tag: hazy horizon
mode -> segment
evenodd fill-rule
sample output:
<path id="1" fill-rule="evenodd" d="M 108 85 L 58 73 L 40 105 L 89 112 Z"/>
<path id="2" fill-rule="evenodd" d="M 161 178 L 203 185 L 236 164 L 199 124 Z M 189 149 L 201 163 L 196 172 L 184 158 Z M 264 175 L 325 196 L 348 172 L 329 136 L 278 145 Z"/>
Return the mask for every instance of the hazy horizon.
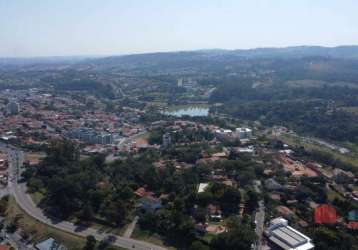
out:
<path id="1" fill-rule="evenodd" d="M 126 53 L 100 54 L 88 54 L 54 55 L 32 56 L 0 56 L 1 59 L 33 59 L 52 58 L 56 59 L 57 58 L 72 58 L 70 57 L 77 58 L 96 58 L 116 56 L 124 56 L 137 55 L 146 54 L 169 53 L 191 52 L 204 51 L 212 51 L 216 50 L 231 51 L 241 50 L 245 51 L 245 50 L 268 49 L 280 49 L 300 47 L 315 47 L 328 48 L 351 47 L 358 47 L 358 44 L 347 44 L 345 45 L 326 46 L 316 45 L 298 45 L 290 46 L 274 47 L 266 46 L 262 47 L 246 48 L 235 48 L 231 49 L 217 48 L 197 49 L 181 50 L 156 51 Z"/>
<path id="2" fill-rule="evenodd" d="M 358 8 L 358 1 L 349 0 L 315 1 L 304 0 L 288 1 L 278 0 L 224 1 L 205 0 L 191 1 L 187 0 L 172 2 L 162 0 L 150 1 L 128 1 L 114 0 L 100 1 L 96 0 L 62 1 L 45 1 L 15 0 L 11 2 L 0 0 L 0 57 L 45 57 L 68 56 L 105 56 L 144 53 L 212 49 L 244 49 L 301 46 L 320 46 L 331 47 L 356 44 L 358 40 L 358 17 L 355 13 Z"/>

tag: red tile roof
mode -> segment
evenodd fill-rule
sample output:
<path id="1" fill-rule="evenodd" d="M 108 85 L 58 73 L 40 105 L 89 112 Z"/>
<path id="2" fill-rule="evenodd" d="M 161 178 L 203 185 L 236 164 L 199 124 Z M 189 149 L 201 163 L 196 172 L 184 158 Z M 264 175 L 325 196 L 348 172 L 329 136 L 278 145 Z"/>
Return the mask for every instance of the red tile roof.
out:
<path id="1" fill-rule="evenodd" d="M 314 218 L 315 224 L 332 224 L 336 223 L 337 218 L 336 213 L 336 209 L 333 207 L 327 204 L 325 204 L 318 206 L 314 211 Z"/>

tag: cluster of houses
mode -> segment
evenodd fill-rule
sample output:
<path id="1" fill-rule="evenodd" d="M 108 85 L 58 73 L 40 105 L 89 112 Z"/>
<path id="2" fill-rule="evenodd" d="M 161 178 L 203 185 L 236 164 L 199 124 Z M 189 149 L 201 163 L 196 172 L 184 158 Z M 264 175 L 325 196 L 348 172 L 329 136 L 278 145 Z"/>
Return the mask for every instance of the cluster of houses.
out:
<path id="1" fill-rule="evenodd" d="M 80 100 L 66 96 L 47 94 L 35 89 L 6 92 L 0 92 L 0 136 L 3 140 L 15 142 L 22 145 L 38 145 L 45 144 L 52 139 L 68 138 L 76 140 L 86 145 L 96 145 L 96 150 L 90 150 L 89 152 L 109 151 L 123 138 L 134 135 L 143 129 L 143 125 L 138 124 L 139 119 L 143 111 L 129 108 L 123 108 L 120 114 L 103 111 L 105 109 L 99 104 L 99 108 L 95 111 L 89 111 L 87 105 L 90 99 L 94 99 L 94 103 L 99 102 L 95 97 L 87 97 Z"/>
<path id="2" fill-rule="evenodd" d="M 339 168 L 335 168 L 328 166 L 323 167 L 322 165 L 312 161 L 308 161 L 308 162 L 297 159 L 286 152 L 281 151 L 274 154 L 272 158 L 273 158 L 273 162 L 272 166 L 264 170 L 267 175 L 273 175 L 275 166 L 279 166 L 286 172 L 297 179 L 302 176 L 309 177 L 323 177 L 332 189 L 337 192 L 344 197 L 350 198 L 355 201 L 358 201 L 358 194 L 352 187 L 358 180 L 354 174 L 350 171 L 344 170 Z"/>
<path id="3" fill-rule="evenodd" d="M 272 163 L 266 164 L 266 168 L 264 172 L 267 178 L 264 182 L 264 186 L 267 193 L 274 205 L 272 212 L 274 214 L 290 220 L 294 219 L 295 223 L 302 228 L 307 227 L 311 220 L 308 218 L 301 218 L 297 217 L 296 205 L 298 205 L 298 201 L 290 194 L 295 193 L 299 184 L 300 177 L 319 177 L 325 179 L 326 185 L 321 187 L 327 194 L 332 193 L 341 197 L 341 199 L 345 199 L 350 202 L 357 203 L 358 199 L 357 193 L 353 187 L 358 180 L 352 172 L 337 168 L 322 165 L 312 161 L 308 161 L 301 160 L 293 156 L 291 149 L 289 152 L 283 151 L 279 151 L 272 154 Z M 337 215 L 336 210 L 331 204 L 320 204 L 310 201 L 307 206 L 313 211 L 312 218 L 312 222 L 317 225 L 324 224 L 333 224 L 347 229 L 354 230 L 358 230 L 358 211 L 353 210 L 341 217 Z M 290 178 L 285 178 L 284 184 L 275 177 L 278 170 L 286 172 Z"/>
<path id="4" fill-rule="evenodd" d="M 8 175 L 7 171 L 8 167 L 8 158 L 7 153 L 3 152 L 0 151 L 0 184 L 5 185 L 3 186 L 7 185 L 8 179 Z"/>

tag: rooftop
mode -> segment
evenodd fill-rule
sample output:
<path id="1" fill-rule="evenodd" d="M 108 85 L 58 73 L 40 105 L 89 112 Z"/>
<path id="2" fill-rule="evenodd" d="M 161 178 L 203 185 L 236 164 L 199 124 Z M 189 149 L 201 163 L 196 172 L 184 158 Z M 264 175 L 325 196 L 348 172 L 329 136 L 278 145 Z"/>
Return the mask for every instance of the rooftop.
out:
<path id="1" fill-rule="evenodd" d="M 206 188 L 207 188 L 209 184 L 207 183 L 201 183 L 199 184 L 198 193 L 204 192 Z"/>
<path id="2" fill-rule="evenodd" d="M 314 248 L 314 246 L 311 242 L 311 239 L 289 226 L 288 227 L 287 220 L 280 218 L 276 218 L 270 222 L 270 225 L 266 232 L 267 235 L 270 240 L 271 241 L 281 248 L 287 250 L 309 250 Z"/>
<path id="3" fill-rule="evenodd" d="M 66 250 L 66 247 L 63 246 L 55 241 L 55 239 L 51 238 L 49 238 L 35 245 L 36 249 L 41 250 Z"/>

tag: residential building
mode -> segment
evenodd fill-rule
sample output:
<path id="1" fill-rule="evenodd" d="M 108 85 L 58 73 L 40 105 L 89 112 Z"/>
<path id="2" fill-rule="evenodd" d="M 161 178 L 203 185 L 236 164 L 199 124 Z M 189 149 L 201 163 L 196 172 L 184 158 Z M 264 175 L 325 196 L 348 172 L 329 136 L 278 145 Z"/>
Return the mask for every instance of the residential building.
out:
<path id="1" fill-rule="evenodd" d="M 238 137 L 240 140 L 249 139 L 252 137 L 252 130 L 248 128 L 236 128 L 235 132 Z"/>
<path id="2" fill-rule="evenodd" d="M 97 132 L 87 128 L 79 128 L 71 131 L 67 133 L 67 136 L 73 139 L 77 139 L 83 141 L 94 144 L 102 144 L 104 145 L 113 143 L 113 136 L 111 133 L 101 132 Z"/>
<path id="3" fill-rule="evenodd" d="M 264 183 L 266 188 L 271 191 L 280 191 L 284 189 L 282 185 L 277 182 L 277 181 L 272 178 L 266 179 Z"/>
<path id="4" fill-rule="evenodd" d="M 161 200 L 151 196 L 145 196 L 140 199 L 139 202 L 141 208 L 148 212 L 152 212 L 157 210 L 161 208 L 162 204 L 161 205 Z"/>
<path id="5" fill-rule="evenodd" d="M 7 155 L 0 152 L 0 170 L 6 170 L 8 166 Z"/>
<path id="6" fill-rule="evenodd" d="M 327 204 L 325 204 L 318 206 L 314 211 L 314 218 L 315 224 L 335 224 L 337 219 L 336 213 L 336 209 L 333 207 Z"/>
<path id="7" fill-rule="evenodd" d="M 234 139 L 232 130 L 228 129 L 219 129 L 215 131 L 215 134 L 217 138 L 218 139 L 223 141 L 226 140 Z"/>
<path id="8" fill-rule="evenodd" d="M 7 108 L 8 114 L 13 115 L 15 115 L 19 113 L 20 111 L 20 107 L 19 103 L 13 100 L 12 100 L 8 103 Z"/>
<path id="9" fill-rule="evenodd" d="M 162 138 L 162 144 L 163 148 L 168 148 L 171 144 L 172 143 L 170 134 L 169 133 L 165 133 Z"/>
<path id="10" fill-rule="evenodd" d="M 67 250 L 67 248 L 66 247 L 62 245 L 57 242 L 56 241 L 56 240 L 52 238 L 49 238 L 35 245 L 35 248 L 39 250 Z"/>
<path id="11" fill-rule="evenodd" d="M 349 221 L 353 221 L 358 222 L 358 209 L 354 209 L 356 210 L 351 210 L 348 214 L 348 219 Z"/>
<path id="12" fill-rule="evenodd" d="M 198 189 L 198 193 L 201 193 L 205 191 L 209 184 L 207 183 L 200 183 Z"/>
<path id="13" fill-rule="evenodd" d="M 177 85 L 178 87 L 182 87 L 183 85 L 183 80 L 181 77 L 179 80 L 178 78 Z"/>
<path id="14" fill-rule="evenodd" d="M 219 205 L 209 204 L 207 207 L 207 212 L 210 220 L 213 221 L 217 221 L 217 222 L 221 220 L 222 218 L 222 213 L 221 209 Z"/>
<path id="15" fill-rule="evenodd" d="M 252 136 L 252 130 L 248 128 L 236 128 L 235 132 L 229 129 L 219 129 L 215 130 L 215 134 L 218 139 L 221 140 L 247 140 L 251 138 Z"/>
<path id="16" fill-rule="evenodd" d="M 341 169 L 337 168 L 336 167 L 333 171 L 333 175 L 335 179 L 336 183 L 340 184 L 344 184 L 351 183 L 353 182 L 355 177 L 353 173 L 349 171 L 345 171 Z"/>

